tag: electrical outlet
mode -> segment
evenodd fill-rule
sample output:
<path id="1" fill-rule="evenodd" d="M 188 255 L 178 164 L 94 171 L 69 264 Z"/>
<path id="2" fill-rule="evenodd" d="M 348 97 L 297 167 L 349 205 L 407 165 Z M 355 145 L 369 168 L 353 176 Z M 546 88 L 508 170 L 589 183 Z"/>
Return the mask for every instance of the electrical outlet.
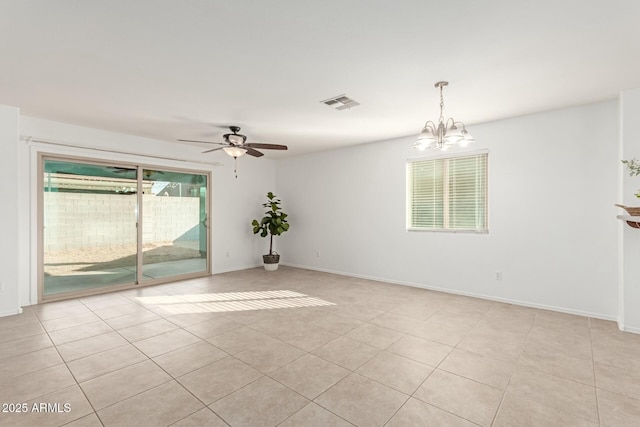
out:
<path id="1" fill-rule="evenodd" d="M 495 280 L 500 281 L 504 278 L 503 277 L 502 271 L 496 271 L 495 274 Z"/>
<path id="2" fill-rule="evenodd" d="M 316 257 L 319 258 L 320 258 L 320 251 L 316 251 Z"/>
<path id="3" fill-rule="evenodd" d="M 230 252 L 226 252 L 226 258 L 230 258 Z"/>

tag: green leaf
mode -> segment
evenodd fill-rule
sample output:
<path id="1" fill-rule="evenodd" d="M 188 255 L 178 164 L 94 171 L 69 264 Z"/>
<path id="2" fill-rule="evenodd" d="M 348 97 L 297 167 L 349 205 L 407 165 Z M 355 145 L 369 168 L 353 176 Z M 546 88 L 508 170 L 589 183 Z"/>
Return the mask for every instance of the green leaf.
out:
<path id="1" fill-rule="evenodd" d="M 260 233 L 260 237 L 266 237 L 269 235 L 279 235 L 289 229 L 289 225 L 285 219 L 289 216 L 282 212 L 281 201 L 273 192 L 267 192 L 267 199 L 269 200 L 261 205 L 266 208 L 263 219 L 257 220 L 254 219 L 251 223 L 253 232 L 255 234 Z"/>

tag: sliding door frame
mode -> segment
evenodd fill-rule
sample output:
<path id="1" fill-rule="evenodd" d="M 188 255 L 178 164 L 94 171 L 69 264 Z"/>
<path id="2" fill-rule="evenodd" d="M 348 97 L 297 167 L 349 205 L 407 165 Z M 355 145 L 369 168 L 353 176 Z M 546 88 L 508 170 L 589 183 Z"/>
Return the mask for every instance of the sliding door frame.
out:
<path id="1" fill-rule="evenodd" d="M 150 164 L 132 161 L 108 160 L 39 151 L 37 155 L 37 237 L 37 297 L 38 303 L 50 302 L 125 290 L 138 289 L 149 286 L 208 276 L 212 274 L 212 235 L 210 222 L 212 209 L 212 171 Z M 134 282 L 69 292 L 45 296 L 44 290 L 44 160 L 51 160 L 79 162 L 101 166 L 116 167 L 124 167 L 136 170 L 137 187 L 136 202 L 136 239 L 137 243 L 136 260 L 136 278 Z M 206 219 L 203 225 L 206 231 L 206 242 L 207 254 L 205 271 L 147 280 L 142 280 L 143 270 L 143 248 L 142 244 L 143 236 L 142 212 L 143 206 L 143 177 L 142 173 L 144 169 L 171 171 L 182 173 L 205 175 L 207 179 L 205 210 Z"/>

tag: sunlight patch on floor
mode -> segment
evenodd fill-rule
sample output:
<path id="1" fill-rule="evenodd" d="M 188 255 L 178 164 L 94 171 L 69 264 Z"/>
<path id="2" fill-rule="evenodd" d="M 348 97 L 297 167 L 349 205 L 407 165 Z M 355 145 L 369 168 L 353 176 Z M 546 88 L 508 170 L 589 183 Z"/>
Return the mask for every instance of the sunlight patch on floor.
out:
<path id="1" fill-rule="evenodd" d="M 135 298 L 144 305 L 156 306 L 169 313 L 177 314 L 216 312 L 226 312 L 256 310 L 322 306 L 330 306 L 335 304 L 318 298 L 310 297 L 304 294 L 286 290 L 276 291 L 237 292 L 227 293 L 185 294 L 174 295 L 139 297 Z"/>

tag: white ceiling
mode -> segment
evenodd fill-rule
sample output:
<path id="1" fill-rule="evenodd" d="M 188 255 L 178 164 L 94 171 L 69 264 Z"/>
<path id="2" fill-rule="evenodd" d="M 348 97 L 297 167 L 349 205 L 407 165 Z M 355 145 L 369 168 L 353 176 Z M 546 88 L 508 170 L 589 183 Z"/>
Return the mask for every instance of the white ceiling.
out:
<path id="1" fill-rule="evenodd" d="M 317 0 L 224 0 L 142 0 L 115 2 L 111 0 L 0 0 L 0 104 L 17 106 L 26 115 L 171 141 L 179 138 L 220 140 L 224 125 L 240 125 L 251 142 L 287 143 L 291 155 L 419 133 L 425 120 L 438 118 L 438 93 L 432 84 L 441 79 L 451 83 L 445 90 L 446 113 L 469 124 L 614 98 L 620 90 L 640 87 L 640 0 L 446 0 Z M 350 110 L 336 111 L 318 101 L 344 93 L 362 104 Z M 267 156 L 276 157 L 284 153 L 267 152 Z"/>

